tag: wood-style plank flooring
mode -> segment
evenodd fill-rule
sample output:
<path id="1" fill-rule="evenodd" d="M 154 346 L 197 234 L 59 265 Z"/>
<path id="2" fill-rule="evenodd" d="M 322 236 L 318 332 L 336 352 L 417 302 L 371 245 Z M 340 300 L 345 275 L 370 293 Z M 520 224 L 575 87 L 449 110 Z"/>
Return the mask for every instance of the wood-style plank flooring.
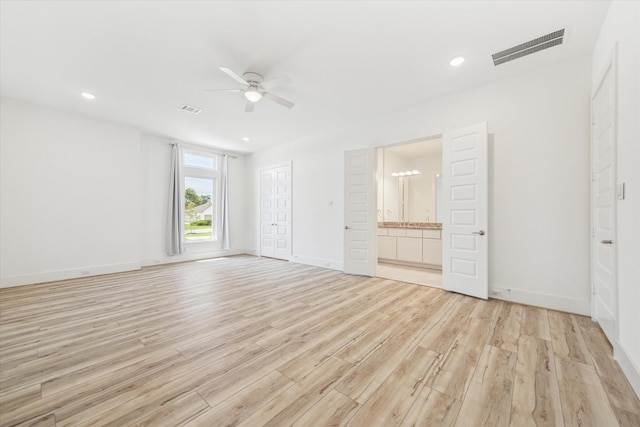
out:
<path id="1" fill-rule="evenodd" d="M 640 426 L 640 403 L 612 358 L 612 350 L 599 327 L 588 318 L 495 300 L 484 301 L 431 288 L 384 279 L 353 276 L 330 270 L 256 257 L 237 257 L 146 268 L 140 271 L 0 290 L 0 425 L 67 426 L 265 426 L 476 426 Z"/>

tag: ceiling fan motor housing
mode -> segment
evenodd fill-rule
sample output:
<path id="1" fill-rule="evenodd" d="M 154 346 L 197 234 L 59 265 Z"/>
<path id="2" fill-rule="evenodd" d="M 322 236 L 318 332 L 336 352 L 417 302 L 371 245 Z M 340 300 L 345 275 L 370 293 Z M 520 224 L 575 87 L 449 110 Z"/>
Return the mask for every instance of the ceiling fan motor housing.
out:
<path id="1" fill-rule="evenodd" d="M 251 72 L 244 72 L 242 76 L 250 85 L 251 86 L 257 86 L 264 81 L 264 80 L 263 76 L 257 73 Z"/>

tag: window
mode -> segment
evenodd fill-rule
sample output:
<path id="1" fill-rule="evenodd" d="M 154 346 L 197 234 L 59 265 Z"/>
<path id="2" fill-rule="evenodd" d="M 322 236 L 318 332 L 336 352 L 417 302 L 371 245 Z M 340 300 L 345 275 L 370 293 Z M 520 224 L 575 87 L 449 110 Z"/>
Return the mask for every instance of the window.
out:
<path id="1" fill-rule="evenodd" d="M 219 194 L 220 172 L 218 166 L 218 155 L 185 149 L 182 154 L 184 180 L 183 185 L 185 222 L 184 227 L 184 242 L 209 242 L 217 240 L 220 219 L 219 210 Z"/>

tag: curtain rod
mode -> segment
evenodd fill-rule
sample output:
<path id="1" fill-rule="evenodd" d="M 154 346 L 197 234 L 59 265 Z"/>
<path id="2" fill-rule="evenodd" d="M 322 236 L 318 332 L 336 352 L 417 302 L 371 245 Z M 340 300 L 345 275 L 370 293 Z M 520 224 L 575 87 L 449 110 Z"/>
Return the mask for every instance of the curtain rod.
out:
<path id="1" fill-rule="evenodd" d="M 202 150 L 212 154 L 221 155 L 225 155 L 233 159 L 237 159 L 239 157 L 238 156 L 226 153 L 227 152 L 216 151 L 215 149 L 211 149 L 211 147 L 202 146 L 202 145 L 186 143 L 178 142 L 174 142 L 170 144 L 172 145 L 183 146 L 183 147 L 190 148 L 196 150 Z"/>

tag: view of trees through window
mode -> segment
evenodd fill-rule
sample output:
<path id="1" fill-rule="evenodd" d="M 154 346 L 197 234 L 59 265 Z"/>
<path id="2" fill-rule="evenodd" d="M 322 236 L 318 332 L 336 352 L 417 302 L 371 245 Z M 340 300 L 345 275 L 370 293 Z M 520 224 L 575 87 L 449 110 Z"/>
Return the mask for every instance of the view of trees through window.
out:
<path id="1" fill-rule="evenodd" d="M 214 238 L 215 210 L 213 205 L 214 179 L 191 177 L 186 176 L 185 179 L 185 240 L 189 241 L 204 240 L 210 240 Z"/>

